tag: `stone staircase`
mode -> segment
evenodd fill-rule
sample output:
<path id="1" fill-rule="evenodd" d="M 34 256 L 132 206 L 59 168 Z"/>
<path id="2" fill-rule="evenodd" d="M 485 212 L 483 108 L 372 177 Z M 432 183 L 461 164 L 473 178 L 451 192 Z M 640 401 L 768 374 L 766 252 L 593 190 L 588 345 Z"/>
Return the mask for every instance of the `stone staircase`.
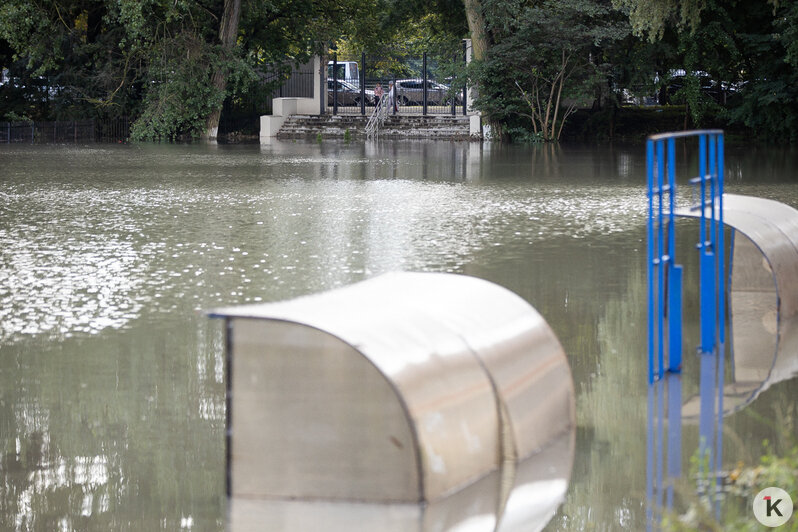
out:
<path id="1" fill-rule="evenodd" d="M 413 139 L 470 140 L 469 116 L 435 115 L 389 115 L 380 129 L 378 138 Z M 348 130 L 350 138 L 365 138 L 365 130 L 368 120 L 368 115 L 293 115 L 288 117 L 277 134 L 277 139 L 298 139 L 317 138 L 320 133 L 323 139 L 332 138 L 344 138 Z"/>

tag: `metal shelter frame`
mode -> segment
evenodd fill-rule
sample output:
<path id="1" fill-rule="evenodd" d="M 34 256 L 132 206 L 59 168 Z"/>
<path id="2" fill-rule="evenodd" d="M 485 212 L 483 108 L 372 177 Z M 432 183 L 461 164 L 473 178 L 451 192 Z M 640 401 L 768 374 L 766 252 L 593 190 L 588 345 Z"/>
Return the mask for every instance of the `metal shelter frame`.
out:
<path id="1" fill-rule="evenodd" d="M 683 273 L 682 266 L 676 263 L 675 250 L 676 235 L 675 220 L 677 206 L 676 181 L 676 139 L 697 137 L 699 153 L 697 176 L 689 180 L 694 190 L 691 211 L 700 211 L 699 241 L 696 247 L 700 254 L 700 261 L 701 353 L 712 353 L 725 339 L 726 285 L 724 257 L 723 200 L 724 147 L 722 130 L 698 130 L 652 135 L 647 141 L 648 218 L 647 223 L 648 331 L 649 383 L 662 378 L 665 371 L 665 353 L 667 352 L 668 371 L 679 372 L 682 364 L 682 295 Z"/>

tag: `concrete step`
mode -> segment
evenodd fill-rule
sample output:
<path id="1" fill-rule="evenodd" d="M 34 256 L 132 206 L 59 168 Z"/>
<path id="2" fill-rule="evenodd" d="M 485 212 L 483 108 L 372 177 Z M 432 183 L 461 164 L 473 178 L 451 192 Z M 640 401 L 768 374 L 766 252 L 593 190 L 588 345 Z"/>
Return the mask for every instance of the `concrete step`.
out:
<path id="1" fill-rule="evenodd" d="M 435 115 L 389 115 L 380 129 L 379 136 L 385 138 L 425 138 L 448 139 L 469 139 L 469 116 Z M 286 120 L 277 136 L 281 138 L 306 138 L 320 135 L 327 138 L 343 138 L 348 130 L 351 137 L 364 137 L 369 116 L 357 115 L 293 115 Z"/>

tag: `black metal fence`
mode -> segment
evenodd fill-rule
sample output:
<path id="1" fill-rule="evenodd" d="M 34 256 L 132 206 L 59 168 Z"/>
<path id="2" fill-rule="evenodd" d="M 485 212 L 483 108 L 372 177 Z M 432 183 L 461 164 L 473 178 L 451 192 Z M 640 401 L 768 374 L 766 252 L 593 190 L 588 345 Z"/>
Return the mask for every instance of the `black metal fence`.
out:
<path id="1" fill-rule="evenodd" d="M 118 119 L 98 120 L 11 122 L 0 122 L 0 143 L 58 143 L 81 142 L 113 142 L 126 141 L 129 136 L 129 123 L 127 117 Z"/>
<path id="2" fill-rule="evenodd" d="M 467 87 L 452 84 L 453 77 L 445 75 L 444 70 L 440 68 L 441 58 L 430 58 L 425 52 L 420 63 L 404 66 L 401 74 L 385 74 L 384 70 L 378 75 L 372 75 L 370 63 L 378 62 L 372 58 L 369 62 L 364 52 L 359 62 L 331 60 L 327 66 L 327 112 L 333 114 L 369 114 L 380 98 L 387 98 L 390 114 L 467 114 Z M 450 64 L 466 60 L 456 56 L 450 59 Z"/>
<path id="3" fill-rule="evenodd" d="M 273 99 L 280 97 L 313 97 L 314 85 L 314 77 L 318 74 L 308 69 L 301 70 L 297 69 L 286 79 L 276 87 L 279 78 L 273 77 L 264 78 L 261 84 L 253 88 L 246 93 L 233 98 L 229 98 L 225 101 L 219 124 L 219 134 L 238 133 L 255 133 L 259 131 L 261 115 L 273 114 Z"/>

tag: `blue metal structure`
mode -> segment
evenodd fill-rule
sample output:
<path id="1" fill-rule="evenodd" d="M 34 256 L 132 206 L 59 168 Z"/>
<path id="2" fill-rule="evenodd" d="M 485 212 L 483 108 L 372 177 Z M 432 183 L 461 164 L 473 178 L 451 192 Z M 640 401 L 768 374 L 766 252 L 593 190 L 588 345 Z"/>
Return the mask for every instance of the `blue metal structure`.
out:
<path id="1" fill-rule="evenodd" d="M 662 513 L 671 511 L 674 503 L 673 482 L 681 475 L 681 394 L 681 376 L 674 374 L 680 372 L 682 364 L 682 301 L 683 269 L 676 261 L 675 211 L 680 207 L 683 215 L 686 205 L 677 204 L 676 163 L 677 139 L 697 138 L 698 144 L 698 168 L 696 177 L 689 180 L 694 190 L 689 214 L 699 219 L 699 283 L 700 305 L 700 385 L 699 448 L 700 464 L 699 493 L 710 501 L 716 519 L 720 518 L 717 474 L 722 462 L 722 437 L 726 288 L 723 216 L 723 133 L 720 129 L 671 133 L 651 136 L 647 142 L 648 217 L 647 234 L 649 397 L 647 492 L 647 526 L 650 531 L 653 524 L 661 521 Z M 667 394 L 667 423 L 663 406 Z M 666 353 L 669 376 L 665 379 Z"/>
<path id="2" fill-rule="evenodd" d="M 697 245 L 700 255 L 701 352 L 712 353 L 725 337 L 725 282 L 723 254 L 723 132 L 719 130 L 700 130 L 653 135 L 647 139 L 648 219 L 647 223 L 648 243 L 647 269 L 648 277 L 648 331 L 649 383 L 662 378 L 665 371 L 665 353 L 669 372 L 680 372 L 682 362 L 682 266 L 676 263 L 675 250 L 675 211 L 677 207 L 676 182 L 676 140 L 680 138 L 697 137 L 699 156 L 697 176 L 689 180 L 695 189 L 691 210 L 700 210 L 699 241 Z"/>

